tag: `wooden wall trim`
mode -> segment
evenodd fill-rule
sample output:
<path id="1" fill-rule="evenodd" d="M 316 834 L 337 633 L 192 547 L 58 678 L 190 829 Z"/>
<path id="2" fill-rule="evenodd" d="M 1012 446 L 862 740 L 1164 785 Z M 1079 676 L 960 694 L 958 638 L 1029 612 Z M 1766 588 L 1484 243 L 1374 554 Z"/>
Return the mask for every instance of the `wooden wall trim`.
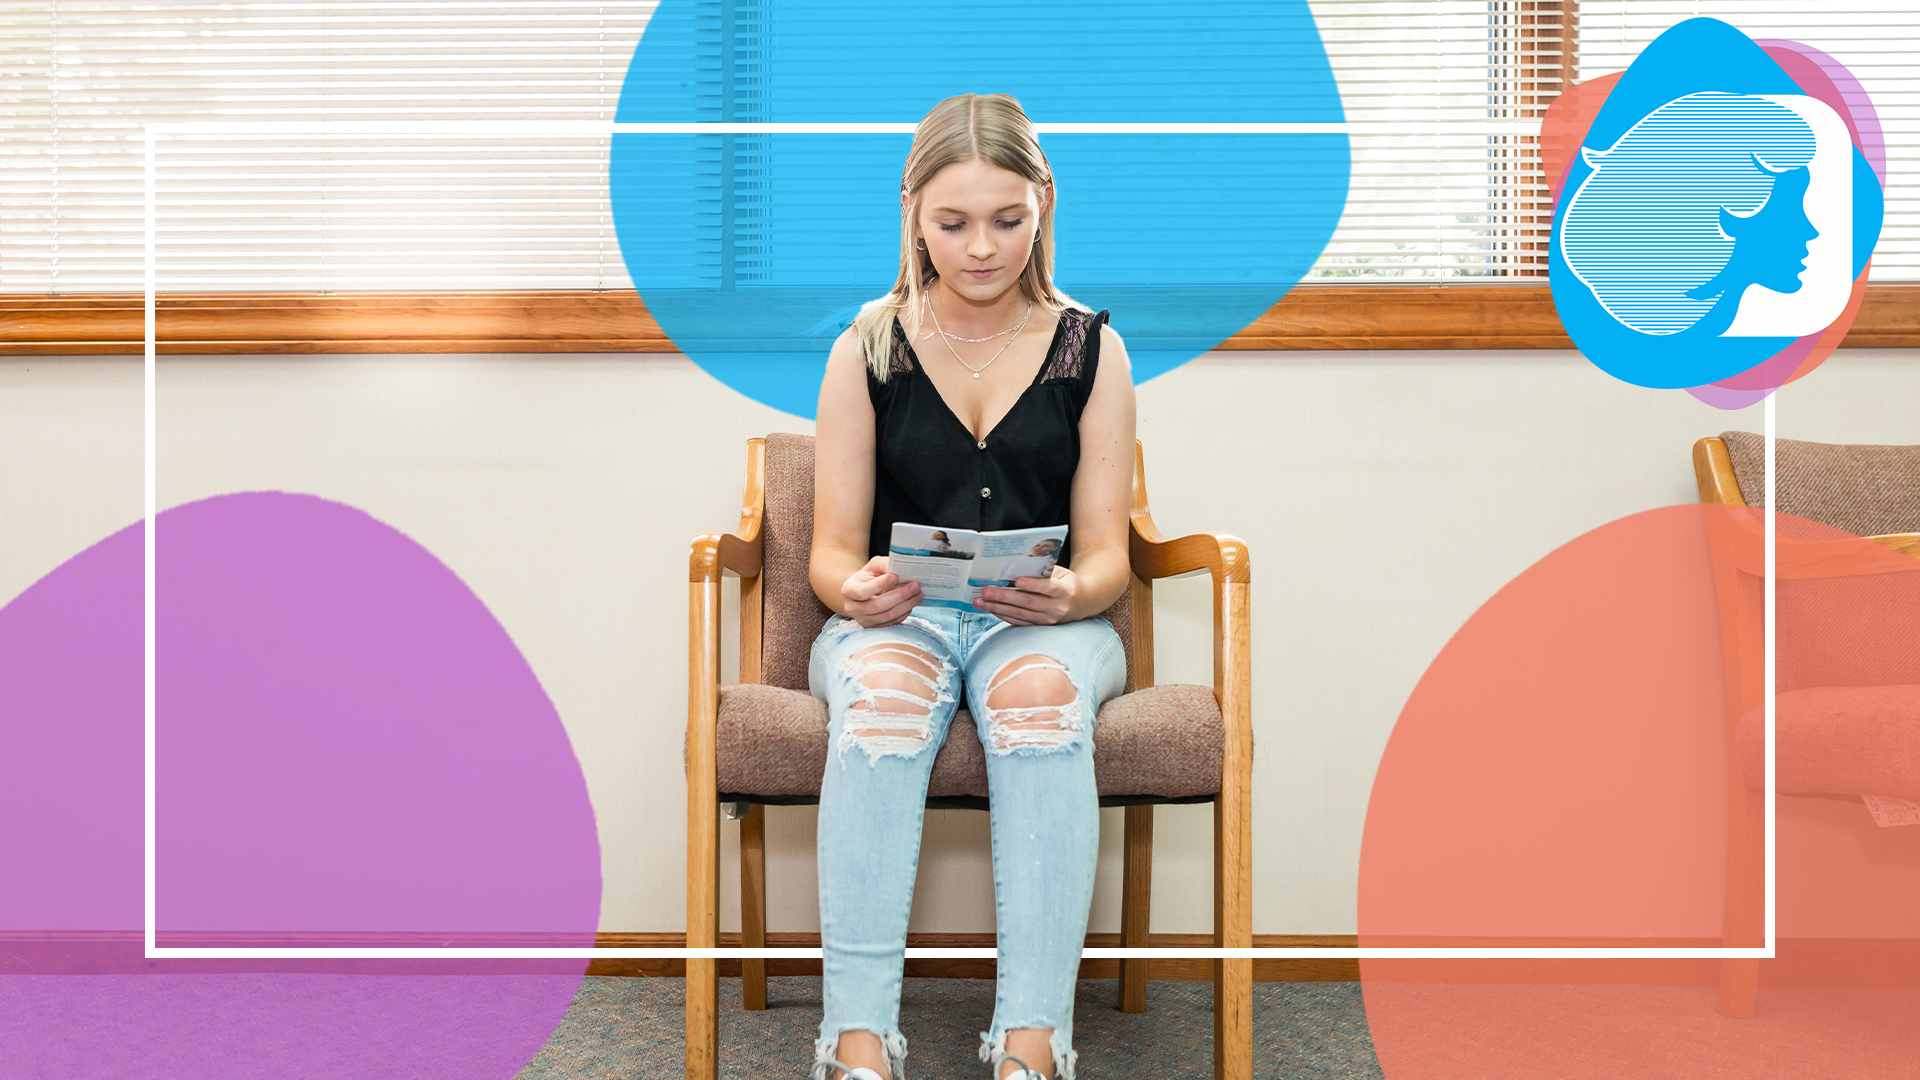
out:
<path id="1" fill-rule="evenodd" d="M 1716 985 L 1720 961 L 1713 959 L 1534 959 L 1369 961 L 1369 980 L 1424 983 Z M 1761 983 L 1770 986 L 1822 986 L 1844 977 L 1848 986 L 1920 986 L 1920 939 L 1781 938 L 1777 943 L 1777 958 L 1763 962 Z M 1487 937 L 1423 938 L 1370 938 L 1367 944 L 1472 947 L 1620 948 L 1718 948 L 1720 938 Z M 1359 981 L 1358 959 L 1288 957 L 1277 955 L 1253 960 L 1255 982 Z M 907 976 L 991 979 L 993 960 L 926 959 L 905 961 Z M 588 974 L 678 977 L 684 968 L 679 960 L 593 960 Z M 1353 947 L 1359 943 L 1355 935 L 1254 934 L 1255 948 Z M 1200 981 L 1212 979 L 1212 961 L 1203 959 L 1151 958 L 1149 978 Z M 684 936 L 672 933 L 601 933 L 595 942 L 602 947 L 679 947 Z M 992 933 L 909 934 L 912 947 L 992 947 Z M 1152 934 L 1150 947 L 1210 948 L 1211 934 Z M 819 975 L 820 961 L 768 959 L 769 975 Z M 768 933 L 769 947 L 819 947 L 818 933 Z M 1118 960 L 1082 960 L 1079 978 L 1117 978 Z M 1089 933 L 1087 947 L 1119 947 L 1119 933 Z M 718 962 L 722 976 L 738 976 L 739 960 Z M 740 934 L 721 933 L 720 947 L 739 947 Z"/>
<path id="2" fill-rule="evenodd" d="M 242 354 L 503 352 L 517 353 L 677 352 L 632 290 L 313 294 L 309 293 L 185 294 L 161 297 L 157 310 L 159 349 L 163 354 Z M 1225 350 L 1571 348 L 1544 284 L 1475 283 L 1439 286 L 1304 284 L 1218 348 Z M 143 303 L 138 295 L 29 296 L 0 294 L 0 355 L 139 354 L 143 346 Z M 1920 282 L 1870 285 L 1844 346 L 1920 348 Z"/>
<path id="3" fill-rule="evenodd" d="M 1287 958 L 1279 956 L 1254 960 L 1254 981 L 1277 982 L 1358 981 L 1358 960 L 1335 958 Z M 910 977 L 967 978 L 991 979 L 996 975 L 994 959 L 932 958 L 906 960 L 904 973 Z M 587 974 L 617 976 L 684 977 L 684 961 L 671 959 L 601 958 L 591 961 Z M 1209 982 L 1213 977 L 1213 962 L 1208 959 L 1165 958 L 1149 960 L 1149 978 Z M 595 938 L 598 948 L 677 948 L 683 945 L 685 935 L 674 933 L 601 933 Z M 908 946 L 938 948 L 992 948 L 996 940 L 993 933 L 910 933 Z M 1355 935 L 1253 935 L 1255 947 L 1355 947 Z M 1212 934 L 1155 934 L 1149 937 L 1150 948 L 1213 948 Z M 768 975 L 820 975 L 821 962 L 816 959 L 767 959 Z M 767 933 L 768 948 L 819 948 L 819 933 Z M 1086 959 L 1081 962 L 1080 978 L 1118 978 L 1118 959 Z M 1086 947 L 1114 948 L 1122 946 L 1119 933 L 1089 933 Z M 739 977 L 741 961 L 722 959 L 717 962 L 721 977 Z M 741 947 L 741 934 L 722 932 L 717 939 L 719 948 Z"/>
<path id="4" fill-rule="evenodd" d="M 156 307 L 158 350 L 164 354 L 524 352 L 671 352 L 675 349 L 633 291 L 611 292 L 338 293 L 185 294 L 160 297 Z M 5 326 L 0 353 L 105 354 L 143 352 L 144 298 L 120 295 L 36 297 L 0 296 L 0 324 Z"/>
<path id="5" fill-rule="evenodd" d="M 1720 961 L 1712 959 L 1641 960 L 1449 960 L 1369 961 L 1368 978 L 1397 982 L 1715 985 Z M 134 974 L 234 969 L 235 961 L 144 960 L 141 931 L 29 931 L 0 929 L 0 973 Z M 1920 986 L 1920 938 L 1891 939 L 1781 938 L 1775 959 L 1761 962 L 1761 983 L 1768 986 L 1833 986 L 1838 972 L 1854 987 Z M 162 944 L 228 946 L 435 947 L 446 944 L 446 934 L 289 933 L 214 931 L 179 935 L 163 932 Z M 1488 947 L 1628 947 L 1699 948 L 1719 946 L 1720 938 L 1423 938 L 1369 938 L 1369 945 L 1407 944 Z M 1360 970 L 1356 959 L 1287 958 L 1284 953 L 1253 960 L 1255 981 L 1356 981 Z M 590 961 L 589 975 L 684 977 L 683 960 L 602 957 Z M 994 961 L 967 959 L 907 960 L 908 976 L 992 978 Z M 680 948 L 686 941 L 682 932 L 602 932 L 594 944 L 609 948 Z M 1255 947 L 1354 947 L 1356 935 L 1255 934 Z M 1211 960 L 1168 958 L 1151 960 L 1151 979 L 1210 980 Z M 984 948 L 994 945 L 992 933 L 909 934 L 909 944 L 917 947 Z M 1149 944 L 1165 948 L 1210 948 L 1211 934 L 1153 934 Z M 819 960 L 767 960 L 772 975 L 819 974 Z M 770 947 L 818 948 L 818 933 L 768 933 Z M 325 964 L 337 970 L 343 961 L 254 961 L 248 970 L 318 970 L 304 965 Z M 1116 978 L 1118 960 L 1083 960 L 1080 978 Z M 538 935 L 477 935 L 499 945 L 530 945 Z M 1088 947 L 1118 947 L 1118 933 L 1088 934 Z M 738 977 L 740 960 L 719 960 L 720 974 Z M 723 949 L 740 946 L 739 933 L 721 933 L 717 943 Z M 366 961 L 366 972 L 379 973 L 379 961 Z"/>

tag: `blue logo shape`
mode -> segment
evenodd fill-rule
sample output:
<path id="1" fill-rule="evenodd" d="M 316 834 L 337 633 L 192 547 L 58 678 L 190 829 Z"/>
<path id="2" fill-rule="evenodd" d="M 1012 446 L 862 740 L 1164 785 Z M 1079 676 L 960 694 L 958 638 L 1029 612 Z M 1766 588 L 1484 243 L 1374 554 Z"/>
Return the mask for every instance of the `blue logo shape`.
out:
<path id="1" fill-rule="evenodd" d="M 1569 170 L 1554 220 L 1549 272 L 1556 308 L 1571 337 L 1593 363 L 1624 381 L 1647 387 L 1698 387 L 1747 371 L 1839 317 L 1878 237 L 1882 208 L 1878 180 L 1833 109 L 1806 94 L 1761 48 L 1726 23 L 1702 18 L 1680 23 L 1651 43 L 1610 93 Z"/>
<path id="2" fill-rule="evenodd" d="M 945 97 L 964 92 L 1012 94 L 1035 122 L 1339 123 L 1345 115 L 1317 28 L 1305 0 L 1215 1 L 1126 10 L 1095 2 L 901 4 L 854 0 L 662 0 L 632 58 L 615 120 L 622 122 L 912 123 Z M 830 345 L 864 302 L 888 292 L 899 269 L 901 172 L 912 137 L 905 134 L 627 134 L 613 139 L 609 184 L 618 237 L 632 281 L 663 330 L 703 369 L 752 399 L 811 418 Z M 1344 210 L 1351 160 L 1345 135 L 1050 133 L 1040 137 L 1055 176 L 1056 285 L 1083 305 L 1109 309 L 1128 343 L 1137 382 L 1169 371 L 1241 330 L 1286 294 L 1319 256 Z"/>

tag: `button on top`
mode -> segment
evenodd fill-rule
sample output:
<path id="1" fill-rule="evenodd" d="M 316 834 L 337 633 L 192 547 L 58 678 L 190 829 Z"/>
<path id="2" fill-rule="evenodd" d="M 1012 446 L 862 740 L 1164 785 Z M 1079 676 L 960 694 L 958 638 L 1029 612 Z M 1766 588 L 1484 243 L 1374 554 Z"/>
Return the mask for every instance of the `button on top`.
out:
<path id="1" fill-rule="evenodd" d="M 988 487 L 982 487 L 981 492 L 981 497 L 986 498 L 991 496 L 991 489 Z"/>
<path id="2" fill-rule="evenodd" d="M 986 448 L 986 442 L 983 440 L 977 443 L 977 448 L 983 450 Z"/>

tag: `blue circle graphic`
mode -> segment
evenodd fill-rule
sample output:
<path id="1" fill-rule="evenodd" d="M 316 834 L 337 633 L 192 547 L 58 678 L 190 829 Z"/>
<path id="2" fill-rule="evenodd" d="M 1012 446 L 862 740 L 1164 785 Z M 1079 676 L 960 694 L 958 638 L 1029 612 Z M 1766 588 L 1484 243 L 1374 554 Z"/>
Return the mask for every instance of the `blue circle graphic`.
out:
<path id="1" fill-rule="evenodd" d="M 631 60 L 615 120 L 622 123 L 915 123 L 938 101 L 965 92 L 1012 94 L 1036 123 L 1337 123 L 1344 120 L 1337 85 L 1305 0 L 1126 6 L 1090 2 L 898 4 L 839 0 L 662 0 Z M 622 134 L 613 137 L 609 185 L 618 238 L 631 278 L 655 319 L 679 348 L 710 374 L 756 401 L 811 418 L 829 347 L 864 302 L 887 293 L 898 271 L 900 174 L 911 142 L 910 134 Z M 1339 134 L 1047 133 L 1040 139 L 1055 174 L 1056 285 L 1083 305 L 1111 309 L 1140 381 L 1167 372 L 1238 332 L 1285 295 L 1323 250 L 1344 208 L 1351 165 L 1347 137 Z"/>

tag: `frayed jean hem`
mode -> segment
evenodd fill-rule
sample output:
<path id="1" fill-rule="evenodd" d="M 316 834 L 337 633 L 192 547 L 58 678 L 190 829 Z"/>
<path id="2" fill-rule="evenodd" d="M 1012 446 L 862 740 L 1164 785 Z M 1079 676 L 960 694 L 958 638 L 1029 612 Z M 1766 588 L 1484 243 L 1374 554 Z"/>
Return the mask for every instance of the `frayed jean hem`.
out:
<path id="1" fill-rule="evenodd" d="M 835 1057 L 839 1037 L 849 1031 L 866 1031 L 874 1034 L 872 1026 L 848 1023 L 829 1035 L 823 1034 L 815 1043 L 816 1055 L 809 1080 L 834 1080 L 833 1071 L 840 1066 Z M 897 1032 L 887 1033 L 876 1033 L 882 1042 L 883 1055 L 890 1080 L 905 1080 L 904 1061 L 907 1054 L 907 1045 L 904 1036 Z"/>
<path id="2" fill-rule="evenodd" d="M 1074 1080 L 1078 1053 L 1071 1049 L 1058 1026 L 1037 1022 L 1025 1024 L 1012 1025 L 995 1033 L 981 1032 L 980 1060 L 990 1065 L 992 1080 L 998 1080 L 1002 1066 L 1009 1059 L 1006 1050 L 1008 1035 L 1011 1030 L 1052 1027 L 1049 1043 L 1051 1052 L 1054 1080 Z"/>

